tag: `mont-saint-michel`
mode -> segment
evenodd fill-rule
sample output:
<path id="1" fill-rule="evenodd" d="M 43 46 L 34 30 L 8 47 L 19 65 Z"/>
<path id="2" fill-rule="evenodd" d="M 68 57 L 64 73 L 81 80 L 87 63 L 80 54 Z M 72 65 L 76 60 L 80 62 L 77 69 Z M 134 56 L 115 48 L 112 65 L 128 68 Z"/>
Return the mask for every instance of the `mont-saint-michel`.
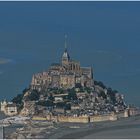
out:
<path id="1" fill-rule="evenodd" d="M 47 110 L 43 109 L 41 110 L 44 111 L 50 115 L 59 117 L 59 115 L 66 116 L 66 120 L 63 117 L 62 121 L 68 121 L 67 117 L 72 117 L 77 116 L 82 117 L 81 120 L 74 120 L 80 122 L 86 122 L 90 121 L 88 116 L 105 114 L 109 114 L 113 111 L 117 112 L 124 111 L 127 107 L 123 99 L 123 95 L 118 93 L 117 91 L 114 91 L 105 87 L 102 82 L 94 81 L 93 67 L 84 67 L 80 66 L 80 62 L 76 61 L 71 58 L 69 52 L 68 54 L 66 39 L 65 41 L 65 49 L 60 59 L 60 63 L 52 63 L 48 70 L 44 72 L 40 73 L 34 74 L 29 88 L 25 89 L 23 97 L 23 108 L 19 114 L 27 115 L 36 114 L 40 115 L 35 108 L 41 109 L 41 106 L 47 106 Z M 12 100 L 16 102 L 16 98 Z M 39 104 L 39 107 L 35 106 Z M 41 117 L 43 115 L 42 111 Z"/>
<path id="2" fill-rule="evenodd" d="M 0 138 L 23 139 L 60 139 L 64 138 L 81 139 L 98 138 L 108 139 L 121 138 L 129 139 L 140 138 L 140 112 L 139 110 L 140 104 L 139 100 L 140 96 L 139 92 L 140 74 L 140 37 L 139 33 L 140 13 L 140 2 L 96 2 L 88 1 L 76 2 L 43 2 L 0 2 L 0 93 Z"/>
<path id="3" fill-rule="evenodd" d="M 1 102 L 1 111 L 6 115 L 12 117 L 2 120 L 5 124 L 9 125 L 13 123 L 31 125 L 32 129 L 36 129 L 33 135 L 29 128 L 24 127 L 21 132 L 19 128 L 16 133 L 13 133 L 6 138 L 42 138 L 48 137 L 53 138 L 48 134 L 42 137 L 40 135 L 45 128 L 42 128 L 42 125 L 54 127 L 54 125 L 63 125 L 66 123 L 70 123 L 69 125 L 73 124 L 73 123 L 82 125 L 82 127 L 89 123 L 94 125 L 94 123 L 110 121 L 115 121 L 133 116 L 139 115 L 139 111 L 136 107 L 129 105 L 125 103 L 124 95 L 120 93 L 116 90 L 107 87 L 100 81 L 96 81 L 94 78 L 94 72 L 92 66 L 86 67 L 81 66 L 79 61 L 72 59 L 68 51 L 67 45 L 66 38 L 65 39 L 64 51 L 60 58 L 59 63 L 52 63 L 49 68 L 45 71 L 38 73 L 33 74 L 30 85 L 24 89 L 22 94 L 20 94 L 13 98 L 11 102 L 5 100 Z M 26 130 L 29 135 L 25 136 Z M 75 128 L 77 126 L 71 126 L 71 128 Z M 68 135 L 68 138 L 72 138 L 72 137 Z M 37 132 L 38 128 L 40 130 Z"/>

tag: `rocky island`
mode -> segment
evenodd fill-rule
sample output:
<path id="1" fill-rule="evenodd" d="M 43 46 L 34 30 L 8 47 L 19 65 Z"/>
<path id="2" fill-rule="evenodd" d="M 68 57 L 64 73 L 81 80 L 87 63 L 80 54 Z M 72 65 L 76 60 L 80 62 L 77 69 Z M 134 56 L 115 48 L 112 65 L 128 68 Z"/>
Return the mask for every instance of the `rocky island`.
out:
<path id="1" fill-rule="evenodd" d="M 26 116 L 32 116 L 33 119 L 42 119 L 53 120 L 61 122 L 61 121 L 66 122 L 83 122 L 107 120 L 116 120 L 117 116 L 115 115 L 127 117 L 133 113 L 126 104 L 124 100 L 124 96 L 117 91 L 107 87 L 101 82 L 94 79 L 93 68 L 91 67 L 81 67 L 80 62 L 73 60 L 68 53 L 66 39 L 65 40 L 65 49 L 62 55 L 60 63 L 52 63 L 48 70 L 43 72 L 34 74 L 31 81 L 29 87 L 24 90 L 22 94 L 17 96 L 18 97 L 13 98 L 12 102 L 18 106 L 19 114 Z"/>
<path id="2" fill-rule="evenodd" d="M 72 59 L 68 53 L 66 41 L 65 42 L 65 49 L 62 55 L 60 63 L 53 63 L 47 70 L 33 75 L 30 85 L 24 89 L 22 94 L 20 94 L 13 98 L 11 102 L 5 101 L 1 102 L 1 109 L 6 115 L 11 116 L 15 116 L 26 117 L 28 118 L 12 118 L 7 120 L 7 122 L 12 121 L 10 122 L 16 123 L 18 119 L 21 125 L 24 121 L 25 128 L 19 129 L 14 133 L 11 134 L 13 135 L 6 138 L 42 138 L 40 134 L 47 129 L 58 128 L 60 123 L 75 123 L 86 124 L 99 122 L 114 121 L 124 117 L 135 116 L 139 114 L 138 109 L 126 104 L 124 99 L 124 95 L 118 92 L 118 91 L 106 86 L 100 81 L 94 79 L 93 67 L 82 67 L 79 62 Z M 36 135 L 33 137 L 31 134 L 31 128 Z M 28 133 L 28 136 L 22 134 L 19 136 L 20 133 L 24 133 Z M 50 137 L 50 134 L 42 137 Z"/>

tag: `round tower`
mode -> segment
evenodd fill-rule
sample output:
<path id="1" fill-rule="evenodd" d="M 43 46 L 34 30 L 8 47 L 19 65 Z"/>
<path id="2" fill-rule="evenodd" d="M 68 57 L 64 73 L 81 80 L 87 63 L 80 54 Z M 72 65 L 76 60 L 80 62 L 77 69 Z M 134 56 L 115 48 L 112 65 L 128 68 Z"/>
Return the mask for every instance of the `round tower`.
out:
<path id="1" fill-rule="evenodd" d="M 1 111 L 5 111 L 5 109 L 7 105 L 7 101 L 5 99 L 2 103 L 1 101 Z"/>

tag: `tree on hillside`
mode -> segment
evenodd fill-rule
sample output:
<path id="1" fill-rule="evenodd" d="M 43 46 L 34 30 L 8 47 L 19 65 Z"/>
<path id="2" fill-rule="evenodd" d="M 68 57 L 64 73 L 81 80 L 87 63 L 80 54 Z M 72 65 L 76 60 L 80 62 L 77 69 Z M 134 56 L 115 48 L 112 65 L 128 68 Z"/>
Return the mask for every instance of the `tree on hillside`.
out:
<path id="1" fill-rule="evenodd" d="M 107 91 L 107 93 L 110 97 L 114 104 L 116 101 L 116 99 L 115 94 L 112 89 L 113 88 L 108 88 Z"/>
<path id="2" fill-rule="evenodd" d="M 86 93 L 91 93 L 92 89 L 89 87 L 85 87 L 84 90 L 88 92 Z"/>
<path id="3" fill-rule="evenodd" d="M 107 97 L 107 96 L 102 90 L 99 94 L 99 97 L 103 97 L 105 100 Z"/>
<path id="4" fill-rule="evenodd" d="M 76 93 L 75 88 L 71 88 L 73 89 L 68 89 L 68 99 L 71 100 L 77 100 L 77 96 Z"/>
<path id="5" fill-rule="evenodd" d="M 24 94 L 18 94 L 17 96 L 12 99 L 12 102 L 17 104 L 21 104 L 22 103 L 23 95 Z"/>
<path id="6" fill-rule="evenodd" d="M 99 86 L 103 88 L 104 89 L 107 87 L 102 83 L 104 82 L 98 81 L 94 81 L 94 84 Z"/>
<path id="7" fill-rule="evenodd" d="M 47 101 L 38 101 L 38 103 L 36 104 L 43 106 L 47 106 Z"/>
<path id="8" fill-rule="evenodd" d="M 65 104 L 64 109 L 66 110 L 70 110 L 71 108 L 71 104 Z"/>
<path id="9" fill-rule="evenodd" d="M 61 88 L 59 89 L 58 90 L 58 94 L 64 94 L 64 90 Z"/>
<path id="10" fill-rule="evenodd" d="M 28 95 L 28 99 L 31 101 L 35 101 L 39 100 L 39 94 L 37 90 L 32 90 L 30 94 Z"/>
<path id="11" fill-rule="evenodd" d="M 76 83 L 75 86 L 75 88 L 81 88 L 82 87 L 81 83 Z"/>
<path id="12" fill-rule="evenodd" d="M 47 98 L 51 101 L 54 101 L 54 98 L 52 94 L 49 94 L 51 95 Z"/>
<path id="13" fill-rule="evenodd" d="M 29 92 L 29 88 L 25 88 L 22 92 L 24 95 L 28 90 Z"/>
<path id="14" fill-rule="evenodd" d="M 54 105 L 52 101 L 51 100 L 47 100 L 46 102 L 46 106 L 49 107 L 53 107 Z"/>
<path id="15" fill-rule="evenodd" d="M 18 104 L 22 104 L 22 100 L 24 95 L 29 89 L 30 88 L 26 88 L 21 92 L 23 93 L 19 94 L 11 100 L 12 102 Z"/>

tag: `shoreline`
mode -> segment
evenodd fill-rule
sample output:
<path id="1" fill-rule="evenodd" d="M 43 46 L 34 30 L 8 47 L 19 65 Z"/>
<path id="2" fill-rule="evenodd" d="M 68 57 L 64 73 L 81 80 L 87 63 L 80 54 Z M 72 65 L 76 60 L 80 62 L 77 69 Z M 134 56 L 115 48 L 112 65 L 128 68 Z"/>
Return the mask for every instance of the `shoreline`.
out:
<path id="1" fill-rule="evenodd" d="M 7 117 L 1 110 L 0 112 L 0 120 L 3 119 L 5 119 Z"/>
<path id="2" fill-rule="evenodd" d="M 7 138 L 28 138 L 55 139 L 95 139 L 93 138 L 101 139 L 101 138 L 105 139 L 107 138 L 108 139 L 113 138 L 111 139 L 124 138 L 128 139 L 131 138 L 140 138 L 139 131 L 140 133 L 140 116 L 134 116 L 132 117 L 126 118 L 122 118 L 118 120 L 114 121 L 97 122 L 93 123 L 89 123 L 85 124 L 81 123 L 54 123 L 46 121 L 35 121 L 31 124 L 33 125 L 26 125 L 18 130 L 16 133 L 12 134 L 13 136 Z"/>
<path id="3" fill-rule="evenodd" d="M 68 128 L 70 124 L 70 123 L 61 124 L 59 130 L 53 131 L 53 133 L 47 136 L 49 137 L 46 138 L 54 139 L 84 139 L 88 138 L 92 139 L 95 138 L 99 139 L 104 138 L 124 138 L 140 138 L 140 136 L 138 132 L 140 131 L 140 116 L 136 116 L 134 117 L 126 118 L 118 120 L 113 122 L 109 121 L 103 122 L 94 123 L 90 123 L 86 125 L 82 124 L 72 124 L 70 125 L 80 126 L 80 128 L 77 128 L 73 129 Z M 130 136 L 129 134 L 125 132 L 126 130 L 129 131 L 129 130 L 132 131 Z M 117 130 L 118 132 L 118 134 L 114 135 L 114 134 Z M 132 134 L 136 132 L 137 130 L 137 134 L 134 135 Z M 135 132 L 133 132 L 132 129 L 135 129 Z M 124 131 L 125 133 L 122 132 Z M 45 138 L 47 137 L 43 137 Z"/>

